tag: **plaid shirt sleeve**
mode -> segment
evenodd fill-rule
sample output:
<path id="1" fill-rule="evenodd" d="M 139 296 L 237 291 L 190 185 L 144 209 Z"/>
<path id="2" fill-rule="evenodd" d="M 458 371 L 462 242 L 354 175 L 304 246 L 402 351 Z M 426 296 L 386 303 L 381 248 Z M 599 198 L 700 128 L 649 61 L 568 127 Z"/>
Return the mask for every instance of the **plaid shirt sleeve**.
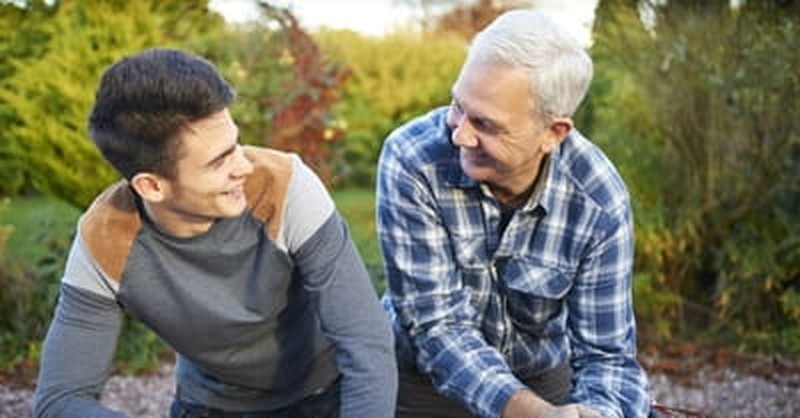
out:
<path id="1" fill-rule="evenodd" d="M 497 350 L 486 343 L 481 335 L 474 313 L 469 304 L 469 291 L 463 287 L 453 260 L 448 236 L 437 214 L 436 204 L 429 190 L 421 179 L 415 178 L 397 157 L 398 151 L 388 143 L 382 155 L 378 176 L 378 229 L 389 280 L 391 302 L 401 325 L 412 339 L 418 351 L 417 366 L 422 372 L 430 374 L 436 387 L 447 397 L 461 402 L 473 413 L 483 417 L 498 417 L 510 396 L 524 385 L 516 379 Z"/>
<path id="2" fill-rule="evenodd" d="M 568 304 L 570 345 L 572 349 L 572 365 L 575 370 L 574 387 L 571 396 L 573 401 L 592 407 L 606 417 L 646 417 L 649 410 L 649 396 L 646 392 L 647 383 L 644 373 L 635 359 L 636 338 L 631 293 L 631 279 L 633 252 L 633 236 L 630 207 L 627 199 L 616 214 L 608 213 L 601 217 L 595 227 L 601 237 L 582 260 Z"/>

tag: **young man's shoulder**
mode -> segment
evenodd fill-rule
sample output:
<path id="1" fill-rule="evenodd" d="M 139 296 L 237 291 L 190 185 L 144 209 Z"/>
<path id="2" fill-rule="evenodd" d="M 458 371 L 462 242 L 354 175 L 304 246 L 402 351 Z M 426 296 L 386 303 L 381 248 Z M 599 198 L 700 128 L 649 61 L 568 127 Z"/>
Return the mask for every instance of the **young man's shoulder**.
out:
<path id="1" fill-rule="evenodd" d="M 269 237 L 274 239 L 277 235 L 282 221 L 283 212 L 289 192 L 290 183 L 299 157 L 294 154 L 269 148 L 250 146 L 244 146 L 245 157 L 254 165 L 253 171 L 248 177 L 245 183 L 245 192 L 250 210 L 254 217 L 265 223 Z"/>
<path id="2" fill-rule="evenodd" d="M 245 145 L 243 149 L 246 157 L 253 163 L 256 170 L 264 171 L 268 171 L 277 176 L 286 175 L 290 175 L 294 156 L 292 153 L 264 147 Z"/>
<path id="3" fill-rule="evenodd" d="M 141 219 L 136 203 L 134 194 L 127 181 L 122 180 L 109 187 L 99 195 L 82 216 L 79 222 L 78 232 L 84 245 L 95 260 L 111 278 L 119 279 L 136 237 L 141 227 Z"/>

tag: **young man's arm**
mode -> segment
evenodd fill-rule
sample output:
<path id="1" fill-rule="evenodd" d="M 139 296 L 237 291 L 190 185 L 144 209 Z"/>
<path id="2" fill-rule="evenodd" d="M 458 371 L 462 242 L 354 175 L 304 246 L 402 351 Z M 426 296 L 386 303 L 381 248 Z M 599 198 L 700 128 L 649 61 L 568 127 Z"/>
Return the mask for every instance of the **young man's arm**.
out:
<path id="1" fill-rule="evenodd" d="M 121 417 L 125 416 L 101 405 L 98 400 L 111 369 L 111 364 L 122 322 L 122 312 L 108 289 L 103 287 L 99 272 L 89 259 L 79 239 L 74 242 L 68 261 L 57 306 L 44 343 L 33 408 L 33 417 Z"/>
<path id="2" fill-rule="evenodd" d="M 296 164 L 289 193 L 284 227 L 294 231 L 295 238 L 289 238 L 289 242 L 298 242 L 298 234 L 303 242 L 292 253 L 297 267 L 304 281 L 304 285 L 312 294 L 323 332 L 335 346 L 337 364 L 342 375 L 341 388 L 341 417 L 394 418 L 397 387 L 397 372 L 392 333 L 387 320 L 380 307 L 377 295 L 362 261 L 348 234 L 346 223 L 335 210 L 333 203 L 318 178 L 304 165 Z M 311 225 L 314 229 L 305 233 L 297 233 Z"/>

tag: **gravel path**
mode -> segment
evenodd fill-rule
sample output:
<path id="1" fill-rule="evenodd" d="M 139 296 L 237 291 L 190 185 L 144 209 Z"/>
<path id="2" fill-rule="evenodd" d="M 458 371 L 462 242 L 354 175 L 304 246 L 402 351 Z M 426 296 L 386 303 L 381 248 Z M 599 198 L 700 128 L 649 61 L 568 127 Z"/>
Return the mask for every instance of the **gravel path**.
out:
<path id="1" fill-rule="evenodd" d="M 720 368 L 705 364 L 688 377 L 685 373 L 672 374 L 650 373 L 651 391 L 658 403 L 671 406 L 677 406 L 702 413 L 710 417 L 729 418 L 794 418 L 800 416 L 800 374 L 794 369 L 776 368 L 781 374 L 757 372 L 744 372 L 735 368 Z M 109 380 L 103 398 L 104 403 L 127 413 L 132 417 L 147 418 L 165 417 L 174 392 L 174 385 L 171 366 L 165 365 L 153 375 L 140 377 L 115 376 Z M 20 418 L 29 417 L 31 390 L 26 388 L 0 387 L 0 418 Z"/>

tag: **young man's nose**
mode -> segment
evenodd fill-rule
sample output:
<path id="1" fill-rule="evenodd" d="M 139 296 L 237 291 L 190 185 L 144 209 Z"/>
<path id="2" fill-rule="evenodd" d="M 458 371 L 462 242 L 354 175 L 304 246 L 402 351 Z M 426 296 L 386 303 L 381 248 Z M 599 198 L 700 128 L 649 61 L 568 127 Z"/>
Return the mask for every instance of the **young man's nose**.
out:
<path id="1" fill-rule="evenodd" d="M 234 169 L 232 173 L 235 177 L 241 177 L 246 176 L 252 173 L 253 169 L 253 164 L 246 157 L 242 146 L 239 146 L 236 151 L 235 156 L 236 160 Z"/>

